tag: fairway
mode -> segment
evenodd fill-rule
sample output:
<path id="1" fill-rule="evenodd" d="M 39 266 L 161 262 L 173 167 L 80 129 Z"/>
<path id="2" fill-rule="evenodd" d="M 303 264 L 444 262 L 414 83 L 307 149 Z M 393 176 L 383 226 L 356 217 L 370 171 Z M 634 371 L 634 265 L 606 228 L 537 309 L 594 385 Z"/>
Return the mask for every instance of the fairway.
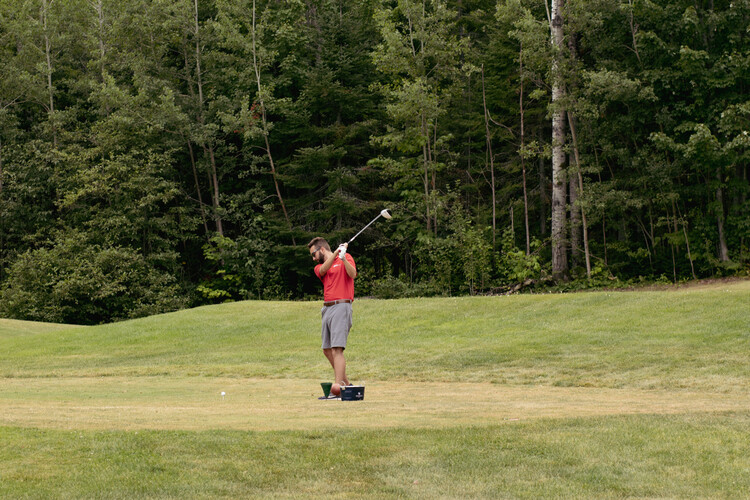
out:
<path id="1" fill-rule="evenodd" d="M 359 402 L 321 401 L 316 398 L 322 394 L 315 380 L 281 380 L 222 378 L 131 377 L 73 378 L 56 379 L 7 379 L 2 382 L 0 424 L 40 428 L 102 430 L 200 430 L 303 431 L 332 429 L 344 420 L 347 429 L 422 428 L 493 425 L 531 419 L 643 414 L 706 413 L 726 411 L 750 412 L 750 395 L 746 390 L 735 393 L 711 393 L 684 391 L 535 387 L 510 387 L 493 384 L 449 383 L 375 383 L 366 387 L 366 400 Z"/>
<path id="2" fill-rule="evenodd" d="M 667 291 L 609 292 L 529 296 L 357 301 L 348 359 L 353 381 L 366 383 L 364 402 L 321 401 L 320 383 L 331 376 L 319 349 L 319 303 L 249 302 L 220 305 L 96 327 L 0 321 L 0 478 L 0 496 L 107 497 L 189 498 L 226 497 L 456 498 L 541 497 L 743 497 L 750 487 L 750 390 L 750 281 L 743 281 Z M 330 483 L 331 470 L 346 484 Z"/>

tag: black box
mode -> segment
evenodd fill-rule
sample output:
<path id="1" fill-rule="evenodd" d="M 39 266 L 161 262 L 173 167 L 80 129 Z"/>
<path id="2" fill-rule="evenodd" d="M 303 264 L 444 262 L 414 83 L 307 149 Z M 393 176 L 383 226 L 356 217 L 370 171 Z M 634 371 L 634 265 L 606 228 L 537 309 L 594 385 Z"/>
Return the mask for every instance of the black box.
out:
<path id="1" fill-rule="evenodd" d="M 364 399 L 364 394 L 365 386 L 345 386 L 341 388 L 341 401 L 360 401 Z"/>

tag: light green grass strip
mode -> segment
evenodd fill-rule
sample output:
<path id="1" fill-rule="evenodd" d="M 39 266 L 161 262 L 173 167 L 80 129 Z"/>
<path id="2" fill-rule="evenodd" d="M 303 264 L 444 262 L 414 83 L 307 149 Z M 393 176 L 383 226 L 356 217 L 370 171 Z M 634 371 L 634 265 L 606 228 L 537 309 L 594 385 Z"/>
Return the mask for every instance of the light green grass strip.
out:
<path id="1" fill-rule="evenodd" d="M 78 327 L 71 325 L 56 324 L 5 319 L 0 318 L 0 339 L 5 339 L 18 336 L 35 335 L 58 332 Z"/>

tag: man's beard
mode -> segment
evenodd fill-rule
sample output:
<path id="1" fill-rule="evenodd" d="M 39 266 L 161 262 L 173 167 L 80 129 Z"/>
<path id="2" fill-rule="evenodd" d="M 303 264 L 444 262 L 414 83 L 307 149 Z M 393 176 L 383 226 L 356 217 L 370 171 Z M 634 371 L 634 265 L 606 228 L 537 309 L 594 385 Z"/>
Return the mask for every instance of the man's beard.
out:
<path id="1" fill-rule="evenodd" d="M 325 259 L 326 260 L 324 256 L 318 256 L 317 259 L 316 259 L 319 264 L 321 264 L 325 263 Z"/>

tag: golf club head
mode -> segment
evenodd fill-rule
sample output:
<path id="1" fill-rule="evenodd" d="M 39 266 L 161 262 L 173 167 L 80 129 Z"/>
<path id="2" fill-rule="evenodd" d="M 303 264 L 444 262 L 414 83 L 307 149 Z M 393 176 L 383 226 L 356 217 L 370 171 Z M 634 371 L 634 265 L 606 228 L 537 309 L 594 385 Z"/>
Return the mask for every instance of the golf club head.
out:
<path id="1" fill-rule="evenodd" d="M 386 219 L 391 219 L 392 217 L 388 210 L 387 209 L 383 209 L 380 213 L 380 215 Z"/>

